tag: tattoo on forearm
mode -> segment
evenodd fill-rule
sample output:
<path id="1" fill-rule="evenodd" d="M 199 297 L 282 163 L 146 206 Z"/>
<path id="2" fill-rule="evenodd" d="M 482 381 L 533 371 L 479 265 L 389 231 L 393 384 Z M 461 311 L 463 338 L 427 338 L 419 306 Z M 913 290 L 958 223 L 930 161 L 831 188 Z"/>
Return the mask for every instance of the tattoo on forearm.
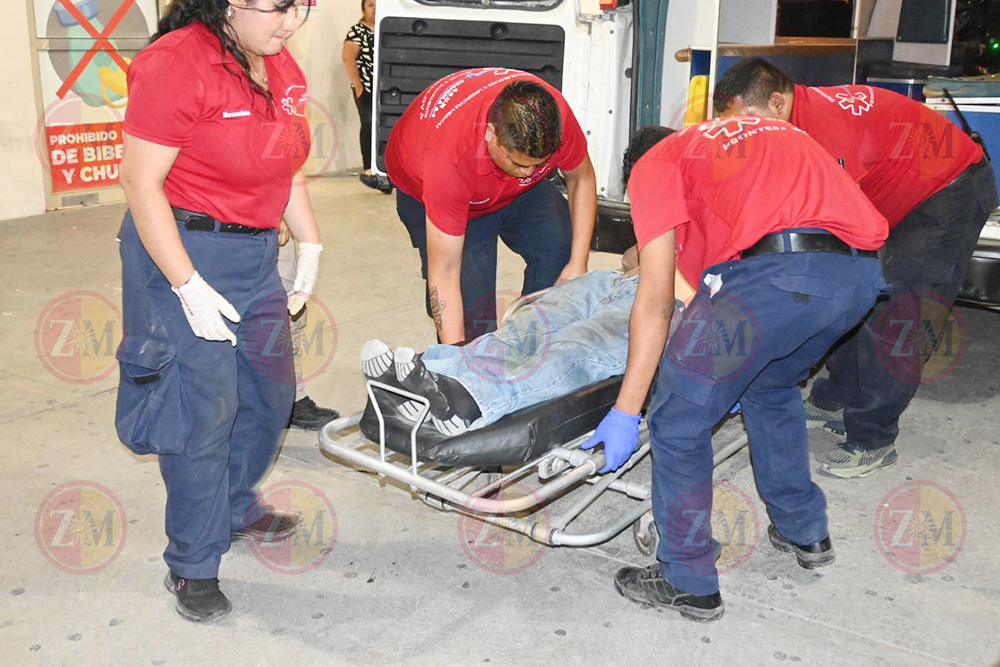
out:
<path id="1" fill-rule="evenodd" d="M 438 289 L 439 288 L 435 287 L 430 290 L 429 295 L 432 315 L 437 331 L 440 332 L 443 330 L 443 311 L 446 306 L 446 302 L 440 299 Z"/>

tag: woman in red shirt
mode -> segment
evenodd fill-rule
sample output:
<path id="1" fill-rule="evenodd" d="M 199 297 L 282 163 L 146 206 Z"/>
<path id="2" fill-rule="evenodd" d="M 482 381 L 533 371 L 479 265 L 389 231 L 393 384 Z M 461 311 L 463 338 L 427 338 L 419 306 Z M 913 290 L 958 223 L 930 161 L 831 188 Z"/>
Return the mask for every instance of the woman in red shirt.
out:
<path id="1" fill-rule="evenodd" d="M 300 310 L 315 285 L 322 245 L 301 170 L 309 150 L 305 77 L 283 44 L 298 28 L 301 9 L 291 0 L 173 0 L 149 46 L 136 56 L 128 71 L 130 102 L 124 122 L 126 145 L 120 177 L 130 207 L 120 231 L 125 335 L 118 352 L 121 374 L 115 423 L 120 437 L 134 452 L 157 454 L 166 489 L 167 587 L 177 596 L 176 610 L 189 621 L 216 621 L 232 609 L 217 580 L 219 561 L 235 536 L 270 541 L 283 539 L 296 529 L 293 519 L 262 506 L 255 488 L 274 459 L 291 410 L 295 387 L 287 335 L 289 309 Z M 300 255 L 294 289 L 286 295 L 276 270 L 277 228 L 283 218 L 299 243 Z"/>

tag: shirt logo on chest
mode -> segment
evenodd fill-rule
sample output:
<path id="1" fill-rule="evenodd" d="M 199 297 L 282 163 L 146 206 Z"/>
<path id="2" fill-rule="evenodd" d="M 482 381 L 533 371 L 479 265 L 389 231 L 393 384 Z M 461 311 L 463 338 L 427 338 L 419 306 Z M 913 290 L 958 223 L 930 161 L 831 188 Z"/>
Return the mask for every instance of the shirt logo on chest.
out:
<path id="1" fill-rule="evenodd" d="M 222 115 L 223 119 L 229 119 L 245 117 L 249 117 L 251 114 L 250 110 L 243 109 L 245 110 L 233 111 L 223 111 Z"/>
<path id="2" fill-rule="evenodd" d="M 285 113 L 291 116 L 306 117 L 306 107 L 308 100 L 308 96 L 306 92 L 306 87 L 302 85 L 291 85 L 287 89 L 284 95 L 281 99 L 281 106 Z"/>

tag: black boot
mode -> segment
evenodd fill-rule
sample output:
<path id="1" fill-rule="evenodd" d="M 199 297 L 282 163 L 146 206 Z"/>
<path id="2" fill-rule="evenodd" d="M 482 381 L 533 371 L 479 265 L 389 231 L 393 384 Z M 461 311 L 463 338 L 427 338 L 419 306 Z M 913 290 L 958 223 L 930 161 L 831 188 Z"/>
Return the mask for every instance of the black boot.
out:
<path id="1" fill-rule="evenodd" d="M 168 572 L 164 580 L 164 585 L 176 598 L 175 610 L 185 619 L 193 622 L 208 623 L 216 621 L 227 615 L 232 609 L 231 603 L 219 588 L 218 578 L 204 579 L 187 579 L 179 577 L 172 572 Z"/>
<path id="2" fill-rule="evenodd" d="M 677 589 L 661 575 L 659 561 L 645 567 L 624 567 L 615 574 L 615 588 L 623 597 L 645 608 L 660 608 L 678 611 L 685 618 L 700 622 L 716 621 L 724 614 L 724 604 L 718 592 L 708 595 L 694 595 Z"/>
<path id="3" fill-rule="evenodd" d="M 312 399 L 306 396 L 294 403 L 288 427 L 296 427 L 301 429 L 318 431 L 326 424 L 340 417 L 340 413 L 336 410 L 319 407 Z"/>
<path id="4" fill-rule="evenodd" d="M 255 513 L 250 517 L 254 520 L 244 527 L 231 532 L 231 540 L 246 539 L 267 543 L 280 542 L 291 536 L 298 528 L 300 519 L 289 514 L 274 511 L 270 508 Z"/>
<path id="5" fill-rule="evenodd" d="M 430 412 L 433 417 L 443 422 L 451 420 L 456 417 L 470 423 L 481 417 L 481 412 L 477 403 L 465 387 L 455 379 L 429 371 L 424 365 L 419 355 L 413 355 L 412 360 L 407 360 L 410 348 L 398 348 L 395 357 L 397 378 L 405 389 L 413 393 L 427 398 L 430 404 Z M 404 365 L 409 362 L 412 366 L 407 375 L 400 377 L 401 364 Z"/>
<path id="6" fill-rule="evenodd" d="M 779 533 L 773 523 L 768 526 L 768 538 L 774 548 L 784 553 L 794 552 L 798 563 L 802 568 L 813 569 L 831 564 L 835 561 L 835 553 L 829 536 L 816 543 L 808 545 L 800 545 L 792 542 Z"/>

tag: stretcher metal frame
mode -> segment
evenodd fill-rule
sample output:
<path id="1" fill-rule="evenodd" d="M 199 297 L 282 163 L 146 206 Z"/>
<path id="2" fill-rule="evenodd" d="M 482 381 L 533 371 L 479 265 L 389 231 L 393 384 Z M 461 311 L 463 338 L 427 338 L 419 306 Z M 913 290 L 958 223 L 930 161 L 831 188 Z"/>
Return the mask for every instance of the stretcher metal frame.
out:
<path id="1" fill-rule="evenodd" d="M 605 475 L 598 474 L 605 461 L 602 452 L 586 452 L 578 448 L 593 432 L 585 434 L 511 471 L 499 474 L 471 467 L 449 468 L 419 461 L 416 433 L 430 410 L 428 399 L 399 388 L 369 380 L 366 389 L 379 423 L 378 455 L 364 451 L 369 441 L 363 434 L 344 435 L 361 422 L 361 412 L 328 423 L 320 430 L 319 443 L 322 452 L 408 486 L 412 493 L 434 509 L 456 512 L 524 535 L 534 541 L 549 546 L 586 547 L 608 542 L 632 525 L 637 548 L 645 555 L 654 554 L 657 538 L 652 520 L 651 485 L 622 479 L 623 475 L 636 466 L 650 451 L 649 435 L 645 420 L 641 423 L 638 449 L 619 470 Z M 383 409 L 377 399 L 376 390 L 398 395 L 422 405 L 410 434 L 410 459 L 386 449 Z M 571 532 L 568 527 L 604 493 L 610 490 L 638 501 L 610 523 L 590 532 Z M 713 465 L 717 466 L 748 444 L 745 430 L 741 435 L 715 451 Z M 532 473 L 536 473 L 540 484 L 529 492 L 512 494 L 509 488 Z M 551 502 L 565 497 L 568 503 L 556 513 L 550 509 Z M 485 475 L 490 480 L 484 486 L 480 480 Z"/>

